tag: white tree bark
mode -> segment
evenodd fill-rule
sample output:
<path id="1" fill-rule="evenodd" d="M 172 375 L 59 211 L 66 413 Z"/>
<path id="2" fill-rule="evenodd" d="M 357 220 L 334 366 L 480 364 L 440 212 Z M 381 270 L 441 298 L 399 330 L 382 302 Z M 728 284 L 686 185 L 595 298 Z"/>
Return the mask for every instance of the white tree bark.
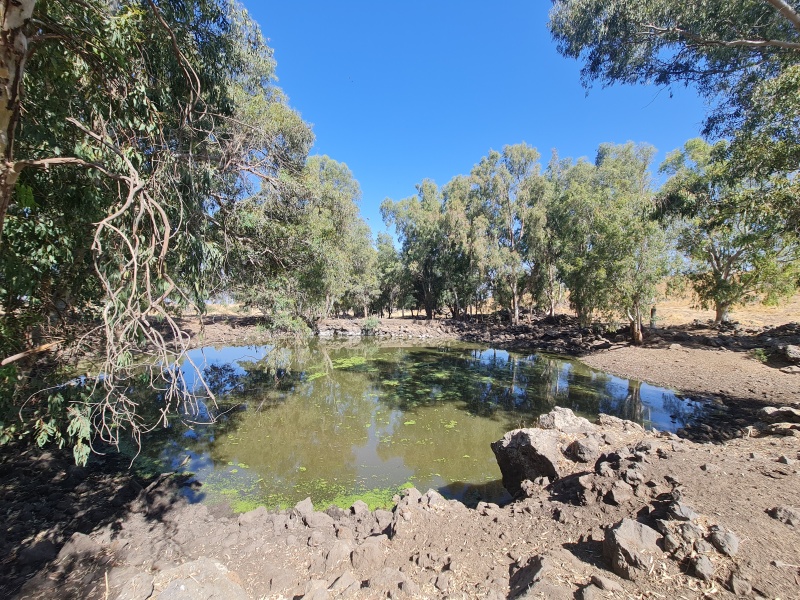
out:
<path id="1" fill-rule="evenodd" d="M 22 83 L 28 51 L 28 40 L 24 30 L 32 15 L 36 0 L 0 0 L 0 237 L 6 213 L 11 202 L 19 171 L 14 168 L 14 138 L 19 119 L 20 113 Z"/>

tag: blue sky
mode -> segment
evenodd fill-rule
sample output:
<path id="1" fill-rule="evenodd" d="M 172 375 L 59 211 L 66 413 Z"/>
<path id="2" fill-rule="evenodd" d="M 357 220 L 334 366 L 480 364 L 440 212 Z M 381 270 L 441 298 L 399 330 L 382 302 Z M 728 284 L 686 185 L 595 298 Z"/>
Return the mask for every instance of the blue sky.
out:
<path id="1" fill-rule="evenodd" d="M 658 148 L 655 169 L 666 153 L 699 134 L 705 110 L 704 102 L 691 89 L 644 86 L 594 87 L 587 92 L 579 81 L 580 63 L 560 57 L 546 27 L 550 3 L 542 0 L 503 0 L 492 3 L 469 0 L 407 0 L 402 2 L 290 0 L 244 0 L 244 5 L 260 25 L 276 55 L 278 83 L 305 120 L 311 123 L 317 140 L 312 153 L 325 154 L 348 165 L 362 187 L 361 213 L 376 233 L 384 229 L 378 205 L 387 197 L 398 200 L 415 194 L 415 184 L 428 177 L 443 185 L 456 174 L 466 174 L 489 150 L 524 141 L 538 148 L 545 166 L 554 147 L 562 157 L 593 157 L 599 143 L 647 142 Z"/>

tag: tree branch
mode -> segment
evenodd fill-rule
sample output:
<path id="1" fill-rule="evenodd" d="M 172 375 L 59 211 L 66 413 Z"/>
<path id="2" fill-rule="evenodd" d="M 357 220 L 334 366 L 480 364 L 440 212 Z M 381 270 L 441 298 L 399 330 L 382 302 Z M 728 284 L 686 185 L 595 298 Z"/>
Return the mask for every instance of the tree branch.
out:
<path id="1" fill-rule="evenodd" d="M 76 157 L 54 157 L 50 158 L 31 160 L 21 160 L 13 162 L 13 170 L 17 175 L 27 168 L 49 169 L 49 167 L 53 166 L 74 165 L 97 170 L 109 177 L 118 180 L 127 180 L 127 177 L 108 171 L 102 164 L 86 161 Z"/>
<path id="2" fill-rule="evenodd" d="M 5 366 L 28 356 L 50 350 L 62 343 L 65 340 L 58 340 L 53 342 L 47 343 L 39 346 L 8 357 L 0 361 L 0 366 Z"/>
<path id="3" fill-rule="evenodd" d="M 678 27 L 672 27 L 666 28 L 653 25 L 643 25 L 648 31 L 657 35 L 662 36 L 666 34 L 674 34 L 689 40 L 701 46 L 739 47 L 754 48 L 779 48 L 800 51 L 800 42 L 794 42 L 779 40 L 757 39 L 715 40 L 703 37 Z"/>
<path id="4" fill-rule="evenodd" d="M 764 0 L 769 4 L 775 8 L 783 17 L 790 21 L 796 30 L 800 31 L 800 15 L 788 4 L 783 0 Z"/>

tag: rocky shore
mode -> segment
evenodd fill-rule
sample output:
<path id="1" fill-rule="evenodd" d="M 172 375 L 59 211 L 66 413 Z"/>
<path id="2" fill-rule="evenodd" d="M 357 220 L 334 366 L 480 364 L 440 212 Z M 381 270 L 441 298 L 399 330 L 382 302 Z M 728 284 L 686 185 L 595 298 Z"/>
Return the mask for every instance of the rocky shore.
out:
<path id="1" fill-rule="evenodd" d="M 383 339 L 454 340 L 491 344 L 500 348 L 537 351 L 574 356 L 582 356 L 599 351 L 629 346 L 627 331 L 602 331 L 581 327 L 575 317 L 557 314 L 554 318 L 542 317 L 516 326 L 490 319 L 475 318 L 467 320 L 439 319 L 432 320 L 405 318 L 379 319 L 368 323 L 363 319 L 346 318 L 326 319 L 317 322 L 315 333 L 320 339 L 369 337 Z M 649 329 L 645 331 L 645 347 L 665 347 L 675 343 L 694 348 L 719 349 L 742 352 L 760 349 L 765 360 L 783 362 L 789 373 L 800 373 L 800 323 L 790 323 L 775 327 L 743 327 L 736 324 L 713 328 L 709 323 L 694 322 L 683 325 Z M 212 316 L 200 321 L 195 318 L 179 318 L 179 324 L 191 337 L 193 346 L 253 343 L 263 343 L 281 335 L 265 331 L 256 317 Z"/>
<path id="2" fill-rule="evenodd" d="M 516 493 L 517 500 L 504 507 L 482 503 L 473 509 L 429 491 L 406 490 L 392 509 L 371 511 L 360 501 L 348 509 L 314 507 L 309 499 L 286 511 L 258 510 L 235 516 L 222 507 L 188 504 L 179 492 L 182 481 L 168 474 L 146 483 L 119 474 L 105 461 L 88 470 L 70 466 L 66 457 L 28 452 L 2 458 L 3 562 L 0 595 L 19 598 L 157 599 L 378 598 L 609 598 L 796 597 L 800 578 L 799 437 L 770 435 L 765 423 L 760 437 L 740 438 L 723 444 L 699 444 L 671 434 L 645 431 L 634 423 L 602 415 L 594 424 L 561 408 L 541 418 L 539 427 L 512 431 L 493 445 L 505 486 Z M 772 419 L 800 420 L 800 411 L 784 409 Z"/>

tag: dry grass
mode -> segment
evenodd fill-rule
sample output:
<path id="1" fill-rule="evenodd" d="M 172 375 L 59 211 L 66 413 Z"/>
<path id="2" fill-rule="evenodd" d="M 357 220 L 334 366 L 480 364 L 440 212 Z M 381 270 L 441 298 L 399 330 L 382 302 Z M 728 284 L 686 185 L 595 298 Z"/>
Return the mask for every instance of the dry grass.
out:
<path id="1" fill-rule="evenodd" d="M 777 306 L 767 306 L 757 303 L 736 307 L 731 312 L 731 319 L 747 326 L 761 327 L 768 326 L 775 326 L 790 322 L 800 322 L 800 292 Z M 675 295 L 657 303 L 657 316 L 659 326 L 680 325 L 690 323 L 695 320 L 703 322 L 714 320 L 714 310 L 703 310 L 698 307 L 695 299 L 688 295 L 684 296 Z M 243 309 L 239 304 L 211 304 L 206 306 L 208 315 L 229 316 L 251 316 L 258 315 L 257 311 Z M 565 314 L 572 314 L 570 310 L 566 304 L 561 304 L 557 312 Z M 406 310 L 407 315 L 411 314 Z"/>
<path id="2" fill-rule="evenodd" d="M 761 327 L 766 326 L 775 326 L 791 322 L 800 322 L 800 293 L 777 306 L 768 306 L 758 303 L 734 308 L 730 313 L 731 319 L 747 326 Z M 700 310 L 691 297 L 672 297 L 657 303 L 657 314 L 659 326 L 687 324 L 695 320 L 705 321 L 714 320 L 714 310 Z"/>

